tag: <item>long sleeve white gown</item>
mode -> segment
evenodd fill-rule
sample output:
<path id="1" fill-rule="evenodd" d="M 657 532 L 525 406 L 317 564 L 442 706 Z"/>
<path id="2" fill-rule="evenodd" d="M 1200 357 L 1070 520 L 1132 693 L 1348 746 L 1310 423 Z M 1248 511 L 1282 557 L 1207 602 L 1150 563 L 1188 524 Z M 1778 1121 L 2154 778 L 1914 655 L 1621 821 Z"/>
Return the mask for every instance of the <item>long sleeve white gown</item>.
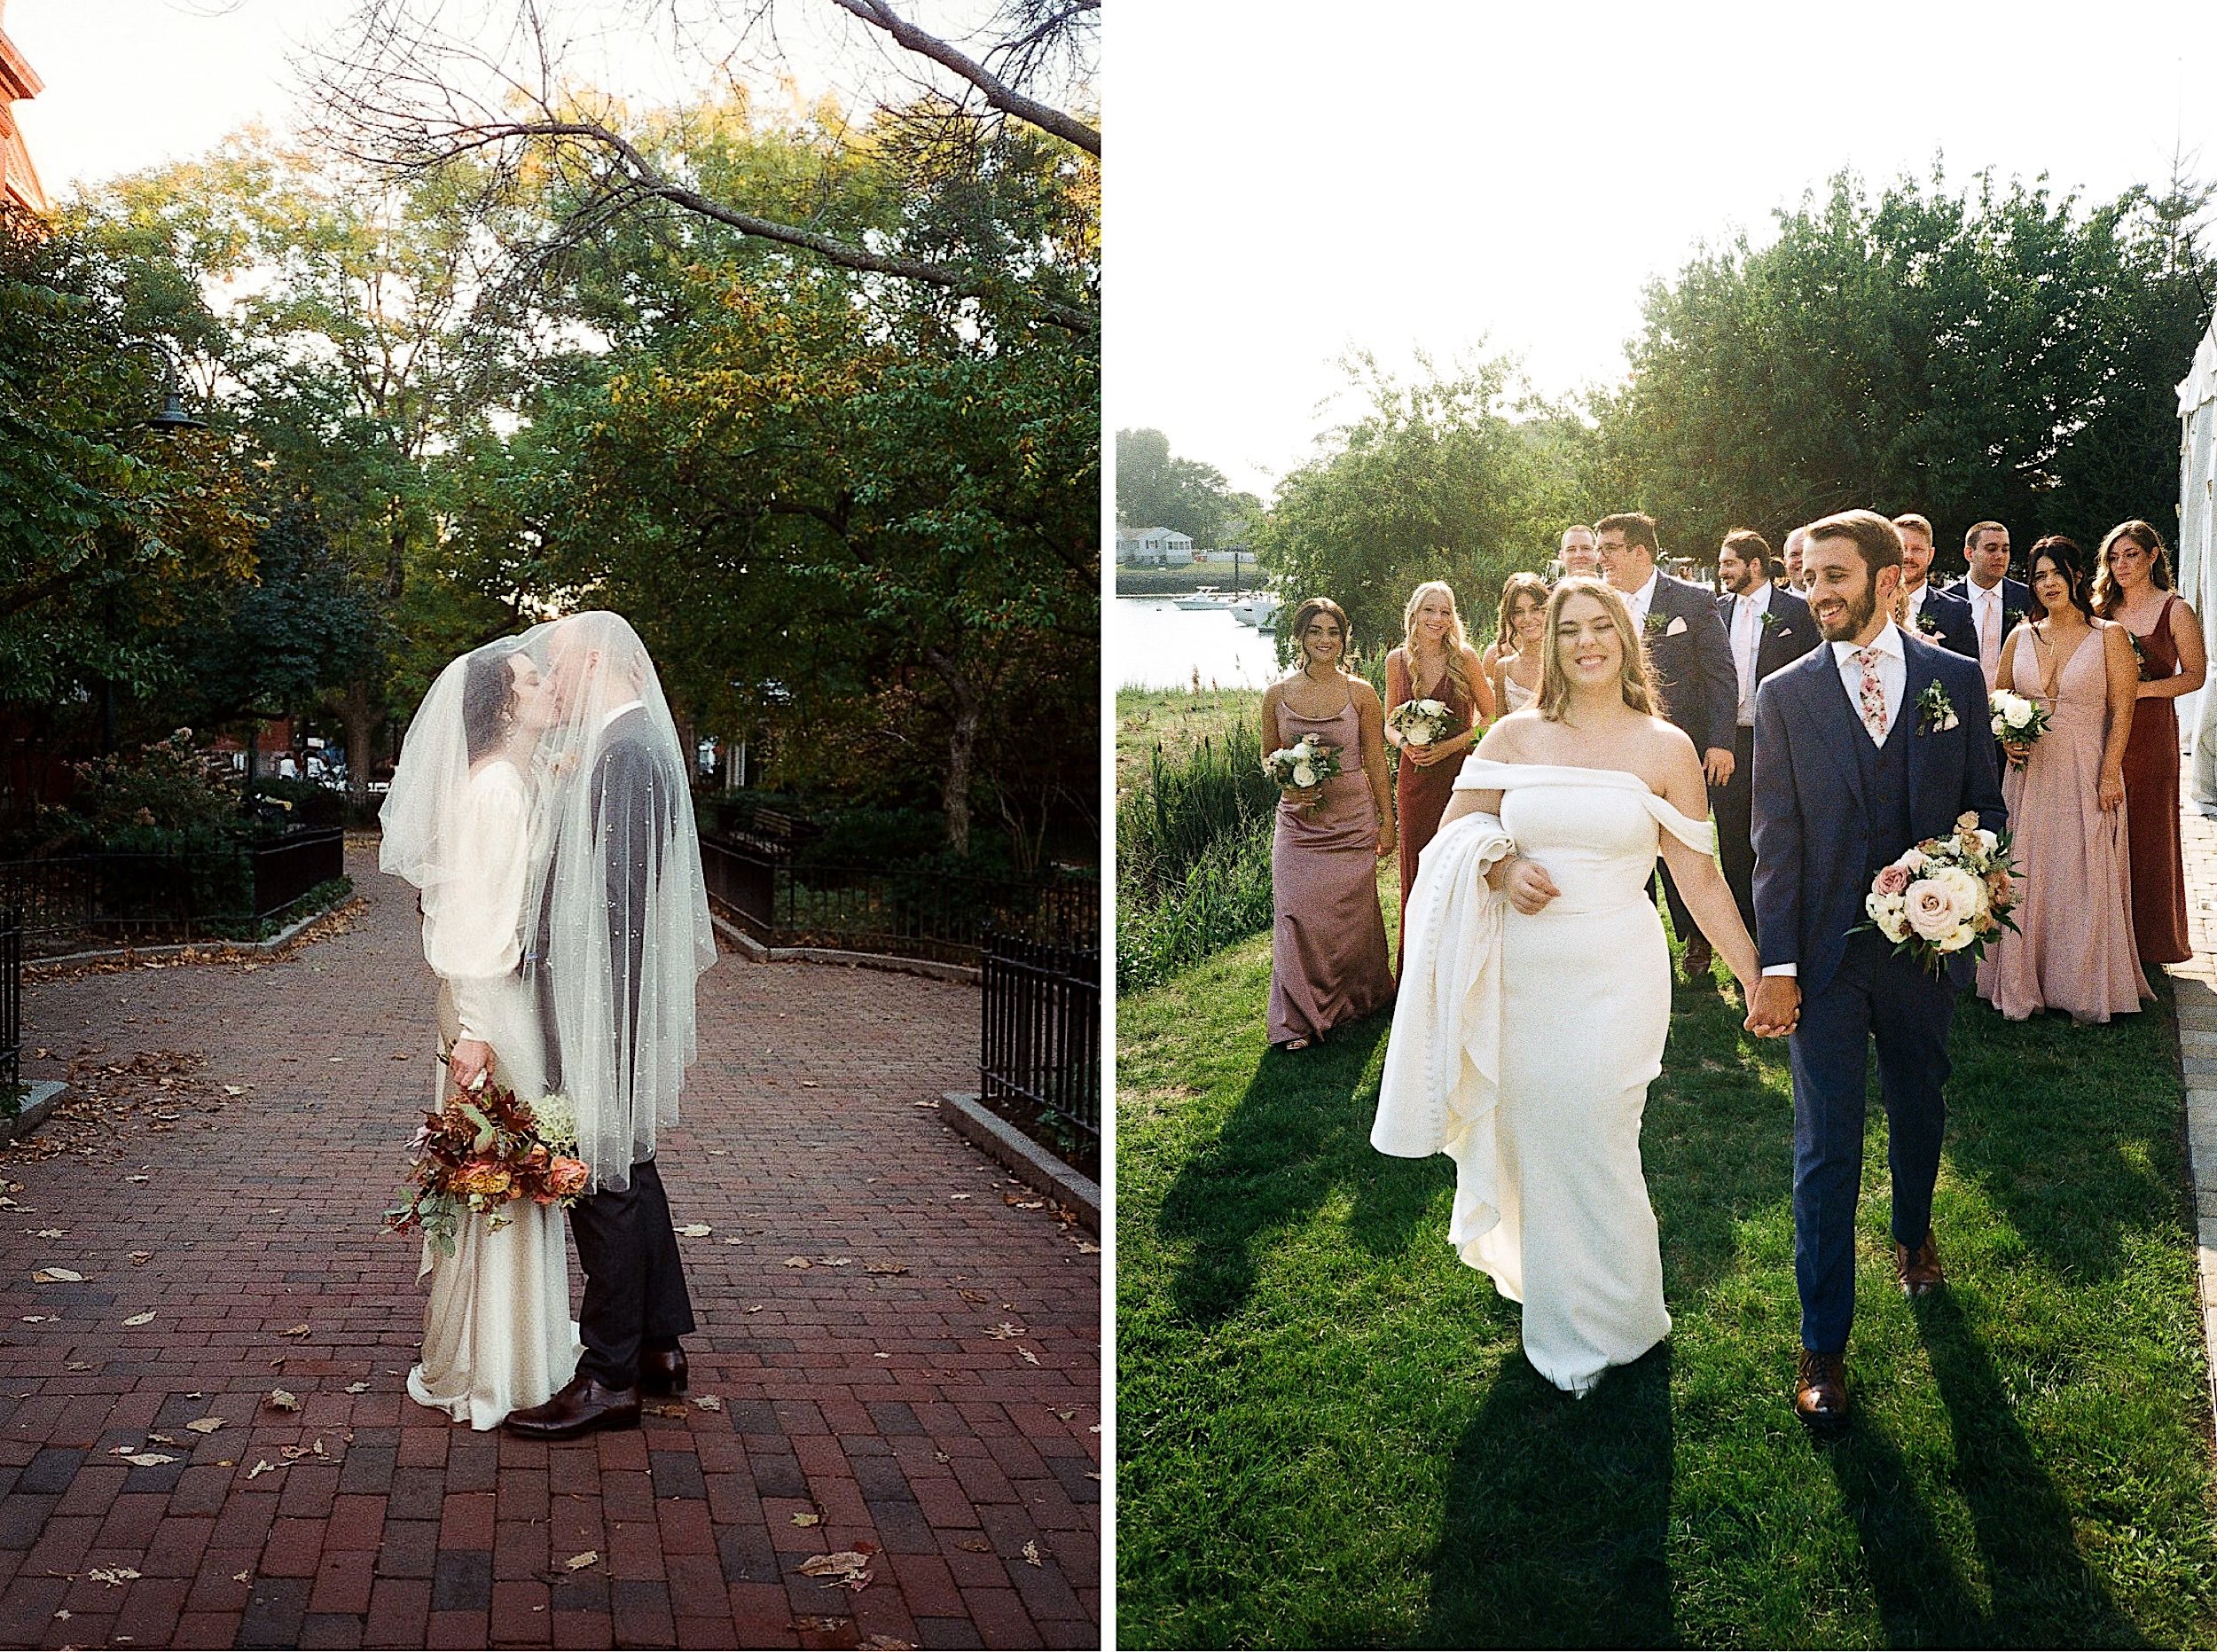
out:
<path id="1" fill-rule="evenodd" d="M 541 1404 L 572 1376 L 582 1346 L 570 1314 L 566 1233 L 561 1209 L 520 1199 L 504 1208 L 510 1220 L 496 1229 L 485 1215 L 466 1214 L 458 1225 L 456 1255 L 442 1257 L 426 1241 L 419 1277 L 429 1277 L 422 1358 L 407 1378 L 411 1398 L 481 1430 L 495 1428 L 510 1411 Z M 521 972 L 531 814 L 529 787 L 512 763 L 496 758 L 479 766 L 470 776 L 466 874 L 425 891 L 423 935 L 426 959 L 441 977 L 439 1015 L 442 1051 L 460 1037 L 482 1040 L 495 1052 L 491 1080 L 531 1102 L 545 1094 L 544 1043 L 532 994 Z M 449 1084 L 442 1068 L 435 1089 L 435 1107 Z"/>

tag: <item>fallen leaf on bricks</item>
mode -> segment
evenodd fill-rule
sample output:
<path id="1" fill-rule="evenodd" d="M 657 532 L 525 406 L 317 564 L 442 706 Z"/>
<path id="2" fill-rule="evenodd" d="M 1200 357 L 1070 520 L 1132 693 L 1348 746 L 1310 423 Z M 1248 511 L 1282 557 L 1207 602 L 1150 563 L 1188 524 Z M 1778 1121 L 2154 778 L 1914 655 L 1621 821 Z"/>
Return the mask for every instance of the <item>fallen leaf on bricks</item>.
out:
<path id="1" fill-rule="evenodd" d="M 270 1393 L 265 1403 L 277 1408 L 288 1411 L 297 1411 L 302 1407 L 298 1398 L 287 1390 L 278 1388 Z"/>
<path id="2" fill-rule="evenodd" d="M 88 1362 L 79 1361 L 70 1361 L 66 1363 L 66 1370 L 79 1372 L 89 1370 L 90 1367 Z"/>
<path id="3" fill-rule="evenodd" d="M 247 1476 L 249 1481 L 263 1474 L 275 1471 L 276 1466 L 264 1460 L 258 1460 Z"/>
<path id="4" fill-rule="evenodd" d="M 357 1395 L 368 1391 L 370 1385 L 366 1381 L 358 1381 L 346 1386 L 344 1391 L 351 1395 Z"/>
<path id="5" fill-rule="evenodd" d="M 1025 1562 L 1035 1568 L 1043 1567 L 1043 1560 L 1035 1541 L 1028 1540 L 1022 1547 L 1021 1554 Z"/>
<path id="6" fill-rule="evenodd" d="M 66 1236 L 65 1230 L 49 1228 L 36 1231 L 35 1236 L 43 1239 L 59 1239 Z"/>
<path id="7" fill-rule="evenodd" d="M 646 1413 L 669 1418 L 683 1418 L 689 1414 L 687 1407 L 682 1404 L 666 1404 L 646 1407 Z"/>
<path id="8" fill-rule="evenodd" d="M 84 1277 L 80 1273 L 64 1267 L 52 1267 L 35 1271 L 32 1275 L 34 1282 L 82 1282 Z"/>
<path id="9" fill-rule="evenodd" d="M 176 1462 L 181 1460 L 173 1455 L 158 1452 L 138 1452 L 125 1454 L 124 1460 L 137 1467 L 155 1467 Z"/>
<path id="10" fill-rule="evenodd" d="M 184 1425 L 188 1430 L 205 1436 L 215 1432 L 225 1426 L 226 1420 L 219 1416 L 211 1415 L 194 1421 Z"/>
<path id="11" fill-rule="evenodd" d="M 747 1307 L 744 1311 L 748 1314 L 754 1314 L 764 1311 L 764 1305 L 756 1304 Z"/>
<path id="12" fill-rule="evenodd" d="M 865 1264 L 866 1272 L 870 1274 L 889 1276 L 906 1274 L 909 1271 L 906 1264 L 882 1263 L 870 1263 Z"/>
<path id="13" fill-rule="evenodd" d="M 1010 1208 L 1023 1210 L 1036 1210 L 1044 1208 L 1045 1202 L 1038 1199 L 1023 1200 L 1011 1194 L 1003 1193 L 1004 1203 Z"/>
<path id="14" fill-rule="evenodd" d="M 963 1288 L 959 1290 L 959 1295 L 962 1300 L 975 1304 L 983 1304 L 990 1300 L 990 1296 L 983 1293 L 967 1288 Z"/>
<path id="15" fill-rule="evenodd" d="M 58 1609 L 53 1615 L 53 1618 L 58 1621 L 67 1621 L 70 1619 L 72 1615 L 67 1609 Z"/>
<path id="16" fill-rule="evenodd" d="M 126 1582 L 138 1578 L 142 1575 L 137 1570 L 128 1567 L 94 1569 L 88 1573 L 89 1578 L 111 1588 L 120 1586 Z"/>
<path id="17" fill-rule="evenodd" d="M 706 1394 L 694 1397 L 693 1404 L 701 1410 L 710 1412 L 721 1412 L 723 1405 L 723 1402 L 720 1397 L 711 1394 Z"/>
<path id="18" fill-rule="evenodd" d="M 989 1329 L 987 1335 L 995 1339 L 1005 1340 L 1028 1334 L 1028 1327 L 1019 1326 L 1008 1321 L 1005 1321 Z"/>
<path id="19" fill-rule="evenodd" d="M 803 1575 L 826 1579 L 826 1586 L 845 1586 L 858 1592 L 871 1580 L 873 1574 L 866 1570 L 869 1556 L 860 1552 L 850 1550 L 813 1556 L 803 1562 L 798 1569 Z"/>
<path id="20" fill-rule="evenodd" d="M 1021 1347 L 1016 1351 L 1022 1358 L 1028 1363 L 1036 1366 L 1040 1363 L 1038 1356 L 1029 1350 Z"/>
<path id="21" fill-rule="evenodd" d="M 1073 1420 L 1077 1413 L 1073 1410 L 1057 1410 L 1054 1413 L 1059 1420 L 1066 1421 Z"/>
<path id="22" fill-rule="evenodd" d="M 937 1110 L 940 1105 L 936 1100 L 916 1100 L 910 1103 L 912 1107 L 915 1108 Z"/>
<path id="23" fill-rule="evenodd" d="M 723 1148 L 710 1148 L 707 1150 L 710 1156 L 728 1156 L 730 1150 Z"/>
<path id="24" fill-rule="evenodd" d="M 302 1323 L 288 1328 L 279 1335 L 289 1337 L 305 1337 L 312 1334 L 312 1327 L 308 1323 Z"/>
<path id="25" fill-rule="evenodd" d="M 565 1563 L 566 1570 L 575 1571 L 594 1565 L 600 1558 L 597 1551 L 589 1550 L 568 1558 Z"/>
<path id="26" fill-rule="evenodd" d="M 59 1316 L 53 1315 L 35 1314 L 20 1316 L 20 1322 L 28 1323 L 38 1323 L 48 1322 L 57 1319 Z"/>
<path id="27" fill-rule="evenodd" d="M 974 1196 L 970 1194 L 964 1193 L 950 1195 L 951 1201 L 957 1202 L 968 1201 Z"/>
<path id="28" fill-rule="evenodd" d="M 991 1543 L 981 1538 L 962 1539 L 958 1542 L 957 1546 L 966 1552 L 979 1553 L 991 1553 Z"/>
<path id="29" fill-rule="evenodd" d="M 168 1434 L 154 1431 L 147 1435 L 148 1443 L 171 1445 L 180 1445 L 179 1441 Z"/>
<path id="30" fill-rule="evenodd" d="M 129 1258 L 134 1266 L 142 1265 L 152 1259 L 153 1253 L 146 1251 L 135 1251 L 130 1253 Z"/>
<path id="31" fill-rule="evenodd" d="M 712 1231 L 710 1225 L 695 1223 L 680 1227 L 677 1231 L 679 1235 L 685 1237 L 700 1237 L 708 1236 Z"/>
<path id="32" fill-rule="evenodd" d="M 941 1464 L 946 1464 L 952 1461 L 950 1454 L 941 1452 L 935 1451 L 933 1454 L 935 1461 Z"/>
<path id="33" fill-rule="evenodd" d="M 126 1177 L 126 1181 L 134 1184 L 148 1184 L 151 1179 L 150 1176 L 145 1174 L 134 1174 Z"/>
<path id="34" fill-rule="evenodd" d="M 243 1094 L 249 1086 L 225 1084 L 222 1087 L 226 1094 L 232 1097 L 237 1097 Z"/>
<path id="35" fill-rule="evenodd" d="M 137 1327 L 151 1323 L 157 1317 L 153 1311 L 149 1311 L 142 1313 L 126 1318 L 121 1322 L 125 1327 Z"/>
<path id="36" fill-rule="evenodd" d="M 1093 1255 L 1101 1254 L 1101 1247 L 1090 1241 L 1079 1241 L 1077 1244 L 1077 1249 L 1080 1254 Z"/>
<path id="37" fill-rule="evenodd" d="M 821 1521 L 821 1515 L 813 1512 L 796 1514 L 791 1517 L 791 1524 L 796 1527 L 811 1527 L 819 1524 Z"/>
<path id="38" fill-rule="evenodd" d="M 795 1256 L 785 1258 L 783 1265 L 789 1268 L 803 1269 L 811 1267 L 812 1264 L 810 1259 L 804 1257 Z"/>
<path id="39" fill-rule="evenodd" d="M 396 1061 L 407 1061 L 413 1059 L 407 1052 L 396 1052 L 389 1058 Z"/>
<path id="40" fill-rule="evenodd" d="M 250 1582 L 252 1574 L 250 1570 L 242 1570 L 241 1572 L 232 1575 L 232 1580 L 242 1584 Z"/>
<path id="41" fill-rule="evenodd" d="M 815 1081 L 800 1081 L 801 1087 L 809 1088 L 818 1088 L 821 1085 Z"/>

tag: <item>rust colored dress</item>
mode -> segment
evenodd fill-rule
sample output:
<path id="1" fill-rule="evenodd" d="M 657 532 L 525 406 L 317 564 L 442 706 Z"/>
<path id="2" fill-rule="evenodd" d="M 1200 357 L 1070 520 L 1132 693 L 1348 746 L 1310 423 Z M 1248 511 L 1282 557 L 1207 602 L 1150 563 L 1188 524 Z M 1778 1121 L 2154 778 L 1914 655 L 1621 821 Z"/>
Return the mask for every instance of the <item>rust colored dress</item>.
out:
<path id="1" fill-rule="evenodd" d="M 2186 961 L 2191 955 L 2182 871 L 2180 829 L 2181 740 L 2174 698 L 2137 699 L 2123 765 L 2127 803 L 2131 904 L 2140 959 L 2150 966 Z M 2156 682 L 2177 674 L 2181 661 L 2170 622 L 2175 594 L 2168 596 L 2153 629 L 2148 634 L 2133 633 L 2142 656 L 2141 679 Z"/>
<path id="2" fill-rule="evenodd" d="M 1396 972 L 1398 975 L 1406 945 L 1408 900 L 1417 873 L 1421 854 L 1437 833 L 1445 810 L 1453 795 L 1455 778 L 1461 769 L 1461 757 L 1423 767 L 1404 760 L 1398 764 L 1396 784 L 1401 919 L 1396 952 Z M 1453 721 L 1445 738 L 1454 739 L 1471 726 L 1475 711 L 1471 699 L 1456 689 L 1452 674 L 1445 674 L 1436 687 L 1416 690 L 1405 650 L 1396 649 L 1389 666 L 1398 661 L 1388 690 L 1401 695 L 1388 705 L 1388 713 L 1405 700 L 1437 698 L 1449 706 Z"/>
<path id="3" fill-rule="evenodd" d="M 1309 734 L 1342 750 L 1343 771 L 1325 782 L 1313 808 L 1281 799 L 1277 813 L 1273 847 L 1274 923 L 1268 1037 L 1273 1045 L 1321 1038 L 1334 1028 L 1371 1014 L 1393 1001 L 1394 988 L 1376 883 L 1377 811 L 1360 759 L 1360 717 L 1351 701 L 1331 718 L 1309 718 L 1280 703 L 1275 739 L 1281 748 Z"/>

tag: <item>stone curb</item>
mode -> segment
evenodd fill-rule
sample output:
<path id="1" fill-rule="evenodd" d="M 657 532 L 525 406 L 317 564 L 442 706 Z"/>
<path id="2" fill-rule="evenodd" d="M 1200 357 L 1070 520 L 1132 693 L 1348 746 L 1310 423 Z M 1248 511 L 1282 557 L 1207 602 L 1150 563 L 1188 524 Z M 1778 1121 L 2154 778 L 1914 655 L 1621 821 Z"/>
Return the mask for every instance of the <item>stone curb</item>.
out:
<path id="1" fill-rule="evenodd" d="M 173 956 L 189 952 L 218 955 L 267 953 L 278 951 L 311 924 L 361 895 L 358 887 L 340 901 L 302 916 L 277 935 L 258 942 L 215 941 L 86 951 L 24 960 L 27 970 L 53 965 Z"/>
<path id="2" fill-rule="evenodd" d="M 27 1084 L 27 1092 L 17 1116 L 12 1119 L 0 1119 L 0 1145 L 14 1141 L 28 1136 L 53 1112 L 67 1085 L 63 1081 L 45 1080 Z"/>
<path id="3" fill-rule="evenodd" d="M 981 1103 L 975 1092 L 943 1092 L 942 1118 L 951 1128 L 1004 1165 L 1026 1184 L 1075 1210 L 1088 1230 L 1099 1236 L 1101 1219 L 1101 1189 L 1098 1183 L 1058 1159 Z"/>
<path id="4" fill-rule="evenodd" d="M 906 973 L 963 984 L 980 985 L 983 971 L 975 967 L 897 956 L 815 947 L 772 947 L 764 944 L 735 924 L 712 911 L 711 918 L 716 932 L 729 941 L 743 955 L 756 962 L 799 961 Z"/>

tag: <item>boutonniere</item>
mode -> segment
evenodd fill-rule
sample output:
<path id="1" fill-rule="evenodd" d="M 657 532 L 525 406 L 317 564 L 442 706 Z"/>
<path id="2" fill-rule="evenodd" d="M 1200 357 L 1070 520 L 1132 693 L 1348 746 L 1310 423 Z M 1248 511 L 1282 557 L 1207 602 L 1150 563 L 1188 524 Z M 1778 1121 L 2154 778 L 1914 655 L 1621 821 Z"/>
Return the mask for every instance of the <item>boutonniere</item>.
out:
<path id="1" fill-rule="evenodd" d="M 1759 615 L 1759 625 L 1764 631 L 1770 631 L 1777 629 L 1780 623 L 1777 615 L 1767 607 Z"/>
<path id="2" fill-rule="evenodd" d="M 1959 718 L 1942 685 L 1935 680 L 1918 697 L 1916 703 L 1920 715 L 1918 731 L 1921 734 L 1952 731 L 1959 726 Z"/>
<path id="3" fill-rule="evenodd" d="M 1651 611 L 1645 618 L 1643 628 L 1646 634 L 1651 637 L 1664 634 L 1665 629 L 1669 621 L 1665 615 Z"/>
<path id="4" fill-rule="evenodd" d="M 1915 628 L 1921 634 L 1930 637 L 1939 637 L 1941 629 L 1937 620 L 1930 612 L 1920 609 L 1915 618 Z"/>

